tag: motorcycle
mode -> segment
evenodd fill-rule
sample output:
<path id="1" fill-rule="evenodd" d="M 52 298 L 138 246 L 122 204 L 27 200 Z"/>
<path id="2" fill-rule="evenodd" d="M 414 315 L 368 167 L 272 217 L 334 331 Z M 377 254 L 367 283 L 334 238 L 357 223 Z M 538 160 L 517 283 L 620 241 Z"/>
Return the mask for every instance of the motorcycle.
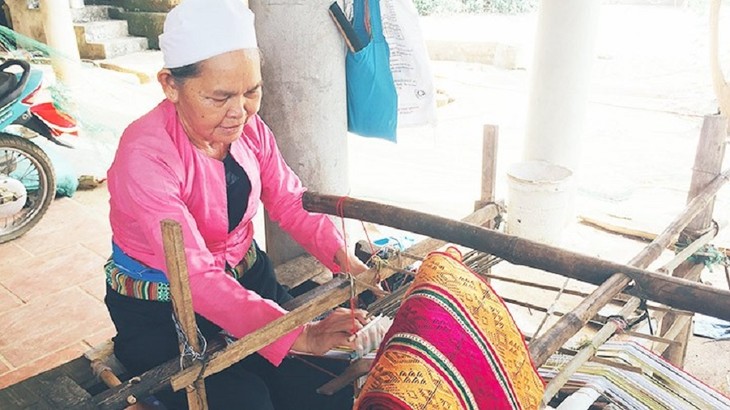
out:
<path id="1" fill-rule="evenodd" d="M 72 147 L 56 138 L 63 134 L 77 134 L 76 123 L 71 117 L 60 111 L 50 102 L 37 102 L 37 93 L 41 90 L 43 73 L 39 70 L 33 69 L 27 61 L 11 59 L 0 64 L 0 243 L 8 242 L 26 233 L 40 221 L 48 209 L 55 195 L 56 189 L 56 180 L 53 165 L 47 154 L 36 144 L 29 139 L 39 135 L 61 146 Z M 6 132 L 11 125 L 16 125 L 24 129 L 21 136 Z M 8 70 L 13 66 L 16 70 Z"/>

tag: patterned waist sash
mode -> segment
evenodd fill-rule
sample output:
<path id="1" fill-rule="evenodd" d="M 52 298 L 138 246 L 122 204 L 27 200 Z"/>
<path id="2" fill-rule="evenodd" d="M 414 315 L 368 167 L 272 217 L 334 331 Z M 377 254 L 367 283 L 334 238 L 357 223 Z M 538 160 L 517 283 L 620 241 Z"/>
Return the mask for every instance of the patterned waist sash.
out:
<path id="1" fill-rule="evenodd" d="M 107 284 L 116 292 L 120 294 L 138 299 L 165 302 L 170 302 L 170 293 L 169 282 L 151 281 L 132 277 L 117 265 L 111 256 L 105 264 L 104 268 L 106 277 Z M 227 267 L 226 272 L 238 280 L 253 266 L 257 259 L 257 248 L 254 241 L 241 261 L 233 268 Z"/>

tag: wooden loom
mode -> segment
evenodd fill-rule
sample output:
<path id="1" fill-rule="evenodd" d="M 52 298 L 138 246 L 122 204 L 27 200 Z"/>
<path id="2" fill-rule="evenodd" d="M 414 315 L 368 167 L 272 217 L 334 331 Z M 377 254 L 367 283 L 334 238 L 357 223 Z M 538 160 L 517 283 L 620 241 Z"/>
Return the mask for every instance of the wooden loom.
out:
<path id="1" fill-rule="evenodd" d="M 500 216 L 499 206 L 493 203 L 488 185 L 476 206 L 485 205 L 460 222 L 399 208 L 349 198 L 343 201 L 338 197 L 306 193 L 304 197 L 305 208 L 311 211 L 336 214 L 338 200 L 344 217 L 359 219 L 427 235 L 438 239 L 428 239 L 407 250 L 408 256 L 423 257 L 450 241 L 491 254 L 515 264 L 526 265 L 597 285 L 598 289 L 541 336 L 530 343 L 530 352 L 538 366 L 543 363 L 590 320 L 605 305 L 622 293 L 632 295 L 624 310 L 633 312 L 637 300 L 647 299 L 681 310 L 675 313 L 679 319 L 660 339 L 669 347 L 682 346 L 685 342 L 673 340 L 686 323 L 686 312 L 697 312 L 730 320 L 730 292 L 719 290 L 690 281 L 644 270 L 666 247 L 674 244 L 681 233 L 696 238 L 697 234 L 685 229 L 703 213 L 706 218 L 715 194 L 730 176 L 728 172 L 720 174 L 718 169 L 710 170 L 704 158 L 699 152 L 717 146 L 710 136 L 718 134 L 725 122 L 724 117 L 707 117 L 698 153 L 697 173 L 709 175 L 711 180 L 693 180 L 692 199 L 683 213 L 660 235 L 627 265 L 610 262 L 504 234 L 483 227 Z M 71 408 L 125 408 L 138 397 L 146 397 L 169 383 L 176 390 L 196 385 L 197 389 L 189 390 L 190 408 L 206 408 L 201 381 L 205 377 L 220 371 L 258 350 L 272 340 L 311 320 L 350 298 L 350 283 L 347 279 L 336 277 L 323 285 L 291 301 L 284 306 L 290 313 L 228 346 L 210 345 L 204 367 L 199 361 L 180 371 L 178 359 L 173 360 L 134 378 L 93 395 L 70 388 L 74 397 L 59 401 Z M 168 270 L 185 274 L 184 260 L 179 252 L 182 248 L 175 223 L 163 222 L 162 227 L 167 241 Z M 401 270 L 411 263 L 412 259 L 401 257 L 390 261 L 379 273 L 372 269 L 359 277 L 359 281 L 369 283 L 377 276 L 384 279 Z M 366 372 L 370 365 L 363 361 L 356 363 L 340 378 L 324 389 L 330 391 Z M 185 302 L 185 285 L 173 297 L 177 302 L 178 317 L 184 324 L 186 308 L 191 313 L 190 304 Z M 496 147 L 496 128 L 486 127 L 485 132 L 485 146 Z M 494 149 L 485 149 L 486 163 L 494 170 Z M 587 360 L 594 352 L 582 352 L 576 361 Z M 354 291 L 360 293 L 368 288 L 356 282 Z M 700 240 L 706 243 L 713 235 L 703 234 Z M 302 280 L 286 279 L 287 284 L 294 285 Z M 616 330 L 608 328 L 603 334 L 610 336 Z M 300 277 L 302 272 L 296 271 L 291 277 Z"/>

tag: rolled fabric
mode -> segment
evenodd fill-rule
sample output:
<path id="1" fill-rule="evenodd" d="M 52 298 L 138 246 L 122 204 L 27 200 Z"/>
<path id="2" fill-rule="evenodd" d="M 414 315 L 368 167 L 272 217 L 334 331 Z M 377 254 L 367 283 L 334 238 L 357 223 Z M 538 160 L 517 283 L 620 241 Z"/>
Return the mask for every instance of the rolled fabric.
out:
<path id="1" fill-rule="evenodd" d="M 461 254 L 453 247 L 445 252 L 432 252 L 422 264 L 395 317 L 394 322 L 383 340 L 371 370 L 355 405 L 357 410 L 402 409 L 538 409 L 543 395 L 544 385 L 530 358 L 524 338 L 502 300 L 484 280 L 461 263 Z"/>

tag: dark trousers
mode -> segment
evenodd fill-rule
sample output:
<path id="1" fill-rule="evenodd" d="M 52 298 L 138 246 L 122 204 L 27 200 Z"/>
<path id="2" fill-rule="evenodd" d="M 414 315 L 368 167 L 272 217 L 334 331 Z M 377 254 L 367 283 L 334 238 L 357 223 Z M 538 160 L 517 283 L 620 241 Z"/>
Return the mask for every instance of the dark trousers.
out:
<path id="1" fill-rule="evenodd" d="M 253 354 L 225 370 L 205 378 L 206 391 L 209 408 L 225 410 L 240 409 L 263 410 L 352 409 L 352 388 L 344 389 L 334 396 L 318 395 L 314 389 L 331 380 L 332 376 L 295 358 L 286 358 L 280 366 L 276 367 L 258 354 Z M 140 374 L 180 355 L 177 336 L 172 317 L 172 303 L 136 299 L 119 294 L 108 287 L 105 302 L 117 331 L 114 341 L 115 355 L 131 374 Z M 244 287 L 281 304 L 291 299 L 286 289 L 277 282 L 271 263 L 265 253 L 259 251 L 257 262 L 244 275 L 240 282 Z M 186 395 L 182 390 L 174 393 L 168 388 L 154 394 L 168 409 L 187 409 Z M 219 327 L 200 316 L 196 315 L 198 327 L 208 340 L 218 337 Z M 346 363 L 316 361 L 318 366 L 337 373 L 345 367 Z"/>

